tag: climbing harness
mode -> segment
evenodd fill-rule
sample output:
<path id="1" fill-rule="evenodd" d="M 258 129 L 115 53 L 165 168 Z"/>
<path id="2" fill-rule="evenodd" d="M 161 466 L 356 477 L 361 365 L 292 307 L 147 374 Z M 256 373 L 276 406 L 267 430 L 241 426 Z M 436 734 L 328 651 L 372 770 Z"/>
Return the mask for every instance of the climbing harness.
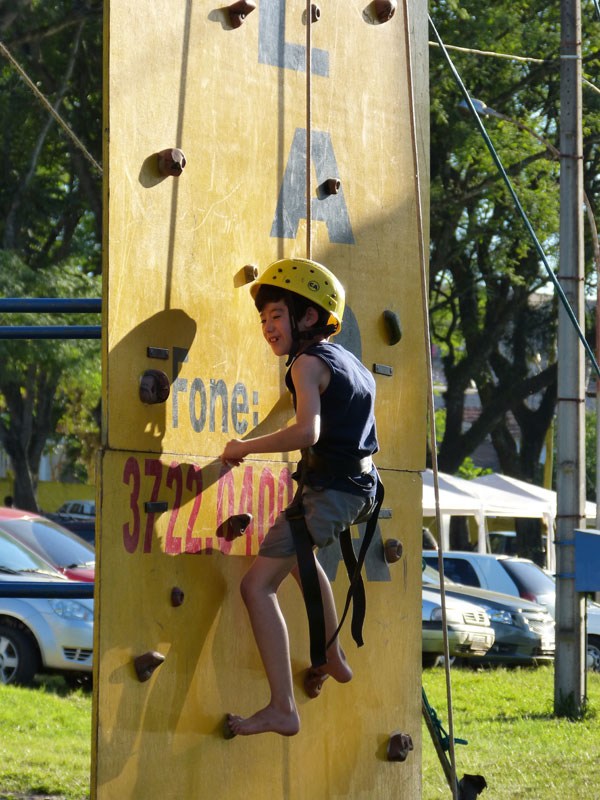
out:
<path id="1" fill-rule="evenodd" d="M 314 552 L 314 544 L 307 525 L 302 504 L 302 495 L 308 469 L 317 469 L 337 478 L 369 473 L 373 465 L 370 457 L 342 462 L 337 462 L 307 449 L 301 451 L 302 457 L 298 472 L 298 486 L 292 502 L 285 512 L 286 518 L 289 522 L 297 555 L 298 569 L 309 625 L 311 667 L 317 668 L 327 663 L 326 651 L 335 641 L 344 622 L 351 602 L 353 606 L 351 625 L 352 636 L 358 647 L 363 645 L 362 631 L 366 610 L 366 597 L 361 572 L 368 549 L 376 529 L 377 521 L 384 495 L 384 489 L 378 475 L 374 509 L 367 523 L 357 558 L 355 553 L 349 527 L 339 535 L 340 546 L 350 583 L 343 612 L 337 629 L 327 642 L 324 611 Z"/>

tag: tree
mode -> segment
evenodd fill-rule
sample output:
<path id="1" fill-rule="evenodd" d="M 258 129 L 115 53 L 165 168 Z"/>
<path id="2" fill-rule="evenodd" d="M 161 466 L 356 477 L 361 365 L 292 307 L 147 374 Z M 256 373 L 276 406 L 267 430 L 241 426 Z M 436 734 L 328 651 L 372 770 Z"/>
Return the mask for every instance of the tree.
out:
<path id="1" fill-rule="evenodd" d="M 444 395 L 446 418 L 438 459 L 441 470 L 454 473 L 485 437 L 490 435 L 504 473 L 535 482 L 540 478 L 539 457 L 554 414 L 556 397 L 556 302 L 549 291 L 547 274 L 475 125 L 460 112 L 461 95 L 439 50 L 431 49 L 431 200 L 430 317 L 433 341 L 441 350 L 447 386 Z M 437 4 L 432 17 L 445 43 L 544 59 L 544 64 L 452 52 L 453 59 L 470 94 L 509 120 L 489 116 L 485 123 L 536 233 L 551 261 L 556 262 L 559 224 L 558 163 L 551 148 L 558 148 L 560 8 L 534 0 L 519 0 L 485 5 L 469 1 L 450 0 Z M 600 97 L 589 91 L 585 96 L 585 189 L 593 209 L 598 201 Z M 588 73 L 598 73 L 600 57 L 592 45 L 598 38 L 599 26 L 590 16 L 585 64 Z M 474 385 L 481 403 L 480 417 L 466 430 L 463 424 L 466 392 Z M 588 232 L 588 270 L 593 274 L 592 245 Z M 545 146 L 531 131 L 551 144 Z"/>
<path id="2" fill-rule="evenodd" d="M 5 54 L 0 54 L 0 145 L 2 152 L 0 191 L 0 289 L 4 296 L 98 296 L 101 267 L 101 177 L 91 160 L 99 160 L 101 151 L 102 3 L 97 0 L 77 0 L 45 3 L 29 0 L 14 8 L 0 8 L 0 37 L 10 53 L 82 142 L 88 155 L 82 152 L 43 107 Z M 15 479 L 15 503 L 25 509 L 37 510 L 35 490 L 41 455 L 49 438 L 61 429 L 67 430 L 79 414 L 80 424 L 88 425 L 77 406 L 82 402 L 96 404 L 99 386 L 99 349 L 96 342 L 3 341 L 3 366 L 0 376 L 0 439 L 10 457 Z M 55 316 L 35 319 L 35 325 L 74 322 Z M 3 316 L 2 324 L 18 324 L 18 315 Z"/>
<path id="3" fill-rule="evenodd" d="M 93 424 L 92 410 L 99 397 L 99 342 L 95 340 L 9 340 L 3 342 L 3 367 L 0 373 L 0 441 L 9 455 L 14 473 L 14 498 L 16 507 L 37 511 L 36 489 L 41 457 L 48 440 L 61 423 L 65 432 L 74 416 L 85 415 L 87 419 L 79 421 L 81 427 L 89 429 Z M 44 270 L 31 270 L 15 256 L 0 250 L 0 292 L 5 295 L 9 289 L 25 296 L 44 295 L 49 289 L 59 296 L 95 296 L 98 292 L 100 278 L 84 274 L 80 268 L 67 262 Z M 36 315 L 36 324 L 70 324 L 67 315 Z M 0 315 L 1 324 L 31 324 L 22 314 Z"/>

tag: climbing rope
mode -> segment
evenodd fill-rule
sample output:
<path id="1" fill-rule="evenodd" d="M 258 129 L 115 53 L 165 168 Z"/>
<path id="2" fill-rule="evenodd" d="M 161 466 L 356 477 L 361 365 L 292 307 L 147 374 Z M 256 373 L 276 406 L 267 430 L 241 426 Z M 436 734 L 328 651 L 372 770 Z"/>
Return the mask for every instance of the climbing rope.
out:
<path id="1" fill-rule="evenodd" d="M 421 292 L 422 300 L 424 336 L 428 391 L 427 397 L 435 506 L 437 530 L 442 530 L 439 490 L 433 380 L 433 373 L 429 324 L 428 284 L 427 279 L 427 262 L 425 253 L 419 160 L 412 65 L 408 0 L 403 0 L 405 44 L 411 139 L 414 175 Z M 438 564 L 440 583 L 444 659 L 449 729 L 448 746 L 450 757 L 450 767 L 449 782 L 452 793 L 453 800 L 457 800 L 458 794 L 455 754 L 452 693 L 444 575 L 443 548 L 440 536 L 440 545 L 438 551 Z"/>
<path id="2" fill-rule="evenodd" d="M 532 57 L 520 56 L 493 51 L 489 51 L 446 44 L 445 45 L 446 49 L 456 51 L 473 55 L 505 59 L 521 62 L 540 64 L 551 64 L 560 63 L 560 59 L 544 59 Z M 600 94 L 600 89 L 587 79 L 582 76 L 582 84 L 595 92 Z M 439 47 L 438 42 L 428 41 L 430 47 Z"/>
<path id="3" fill-rule="evenodd" d="M 312 259 L 312 241 L 311 234 L 312 220 L 311 197 L 311 129 L 312 125 L 311 104 L 311 90 L 312 58 L 311 54 L 312 46 L 312 5 L 311 0 L 307 0 L 306 7 L 306 227 L 306 255 L 307 259 Z"/>
<path id="4" fill-rule="evenodd" d="M 429 23 L 455 80 L 463 95 L 464 99 L 492 157 L 495 164 L 512 198 L 515 206 L 531 238 L 548 275 L 551 280 L 573 326 L 598 377 L 600 377 L 600 368 L 580 326 L 576 316 L 556 276 L 549 263 L 545 253 L 522 206 L 495 148 L 484 126 L 468 92 L 430 16 L 428 16 Z"/>
<path id="5" fill-rule="evenodd" d="M 67 123 L 60 115 L 48 100 L 29 77 L 25 71 L 18 63 L 4 44 L 0 40 L 0 50 L 13 66 L 40 102 L 63 129 L 101 176 L 103 171 L 101 167 Z"/>

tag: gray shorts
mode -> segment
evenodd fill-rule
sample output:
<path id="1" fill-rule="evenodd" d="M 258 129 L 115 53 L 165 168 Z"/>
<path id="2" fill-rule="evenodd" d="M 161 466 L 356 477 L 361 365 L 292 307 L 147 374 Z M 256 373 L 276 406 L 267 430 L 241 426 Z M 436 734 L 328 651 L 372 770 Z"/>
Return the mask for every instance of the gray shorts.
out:
<path id="1" fill-rule="evenodd" d="M 325 547 L 338 538 L 340 533 L 351 526 L 367 521 L 371 515 L 375 505 L 375 497 L 364 497 L 341 491 L 328 489 L 317 491 L 307 485 L 303 487 L 302 501 L 308 530 L 316 547 Z M 276 558 L 284 558 L 296 553 L 289 521 L 285 517 L 285 512 L 281 512 L 267 533 L 259 549 L 259 555 Z"/>

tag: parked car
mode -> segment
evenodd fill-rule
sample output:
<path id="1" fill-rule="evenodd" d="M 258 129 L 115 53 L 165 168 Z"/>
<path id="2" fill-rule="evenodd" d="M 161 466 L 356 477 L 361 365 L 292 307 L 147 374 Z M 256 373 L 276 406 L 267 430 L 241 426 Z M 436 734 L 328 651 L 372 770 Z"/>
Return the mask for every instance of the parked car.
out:
<path id="1" fill-rule="evenodd" d="M 543 605 L 555 618 L 555 603 L 556 587 L 554 579 L 544 570 L 531 560 L 517 557 L 498 556 L 497 560 L 513 581 L 520 596 Z"/>
<path id="2" fill-rule="evenodd" d="M 5 598 L 0 595 L 0 683 L 31 684 L 35 674 L 39 672 L 57 672 L 73 680 L 81 676 L 90 677 L 92 669 L 93 643 L 93 600 L 86 599 Z M 68 582 L 67 578 L 0 529 L 0 590 L 3 583 L 15 581 L 35 583 L 41 581 Z"/>
<path id="3" fill-rule="evenodd" d="M 521 597 L 527 597 L 545 606 L 550 613 L 555 617 L 556 590 L 556 583 L 554 578 L 536 564 L 528 559 L 499 557 L 498 561 L 515 583 Z M 587 647 L 588 665 L 593 671 L 600 672 L 600 605 L 588 599 L 586 608 L 587 614 Z"/>
<path id="4" fill-rule="evenodd" d="M 448 631 L 449 656 L 474 656 L 486 654 L 494 642 L 494 632 L 486 611 L 480 606 L 461 598 L 446 598 L 446 619 Z M 422 595 L 422 657 L 424 666 L 433 666 L 444 651 L 442 624 L 442 611 L 439 594 L 423 586 Z"/>
<path id="5" fill-rule="evenodd" d="M 444 571 L 446 576 L 471 586 L 480 586 L 490 588 L 503 587 L 501 591 L 525 599 L 534 599 L 546 608 L 554 618 L 556 588 L 554 578 L 532 561 L 525 559 L 463 551 L 449 551 L 444 556 Z M 588 667 L 595 671 L 600 671 L 600 605 L 587 601 L 587 635 Z M 423 551 L 423 557 L 431 567 L 437 568 L 438 556 L 437 551 Z"/>
<path id="6" fill-rule="evenodd" d="M 554 620 L 546 610 L 537 604 L 508 595 L 483 589 L 456 584 L 446 579 L 445 586 L 446 599 L 455 597 L 472 601 L 483 607 L 488 615 L 495 634 L 495 641 L 489 651 L 482 657 L 476 656 L 469 658 L 468 664 L 532 665 L 553 660 L 555 648 Z M 439 592 L 439 572 L 430 566 L 424 564 L 423 575 L 423 583 L 429 590 Z"/>
<path id="7" fill-rule="evenodd" d="M 58 509 L 57 513 L 76 519 L 88 520 L 95 517 L 96 513 L 95 505 L 95 501 L 70 500 L 64 503 Z"/>
<path id="8" fill-rule="evenodd" d="M 95 501 L 69 501 L 62 505 L 57 512 L 43 512 L 44 517 L 58 524 L 76 534 L 92 546 L 95 544 Z"/>
<path id="9" fill-rule="evenodd" d="M 0 529 L 34 552 L 64 575 L 73 580 L 93 582 L 95 575 L 95 549 L 78 536 L 57 524 L 39 515 L 17 509 L 0 507 Z"/>

